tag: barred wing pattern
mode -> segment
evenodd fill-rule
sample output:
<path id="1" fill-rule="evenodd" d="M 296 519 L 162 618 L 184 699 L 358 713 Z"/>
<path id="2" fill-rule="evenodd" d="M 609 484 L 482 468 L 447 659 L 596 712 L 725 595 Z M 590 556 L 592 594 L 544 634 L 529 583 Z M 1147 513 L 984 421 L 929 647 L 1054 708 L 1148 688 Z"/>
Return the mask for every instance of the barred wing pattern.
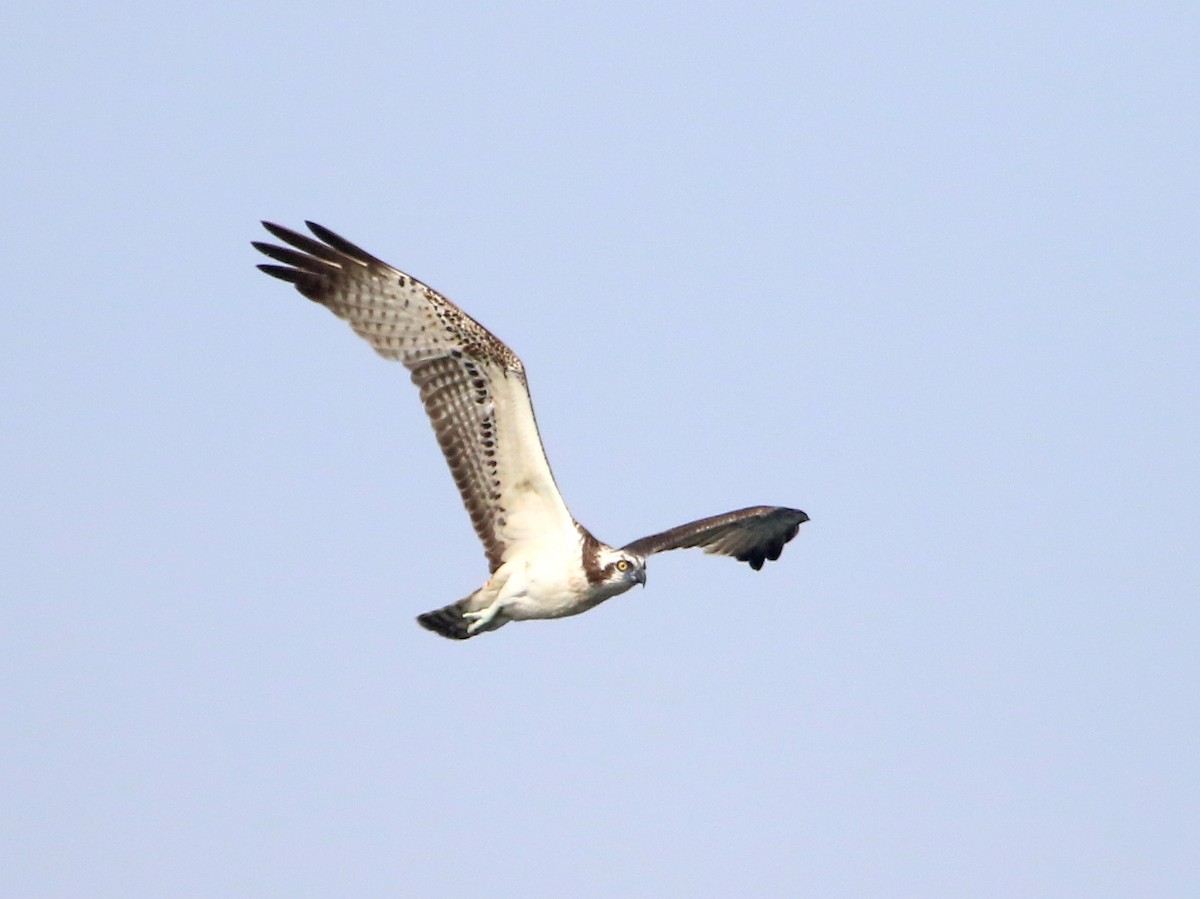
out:
<path id="1" fill-rule="evenodd" d="M 803 511 L 784 507 L 759 506 L 744 509 L 691 522 L 654 535 L 647 536 L 626 545 L 624 549 L 642 556 L 675 549 L 701 547 L 708 553 L 731 556 L 759 571 L 766 560 L 778 560 L 785 544 L 795 537 L 801 524 L 809 520 Z"/>
<path id="2" fill-rule="evenodd" d="M 349 325 L 383 357 L 402 362 L 410 371 L 493 573 L 511 554 L 513 547 L 523 542 L 550 540 L 578 544 L 578 530 L 555 484 L 536 425 L 523 365 L 512 350 L 444 296 L 316 223 L 306 222 L 316 239 L 264 221 L 266 230 L 291 247 L 255 242 L 256 249 L 283 265 L 260 264 L 263 272 L 293 284 L 303 296 L 322 304 Z"/>

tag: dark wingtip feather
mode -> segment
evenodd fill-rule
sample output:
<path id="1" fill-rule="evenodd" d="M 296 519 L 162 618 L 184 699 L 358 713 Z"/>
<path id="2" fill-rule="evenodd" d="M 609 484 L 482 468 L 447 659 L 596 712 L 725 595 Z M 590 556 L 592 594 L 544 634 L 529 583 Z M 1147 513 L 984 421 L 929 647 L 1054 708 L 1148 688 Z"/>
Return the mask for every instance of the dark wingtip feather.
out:
<path id="1" fill-rule="evenodd" d="M 291 256 L 294 252 L 285 248 L 264 242 L 260 241 L 251 241 L 251 245 L 258 251 L 278 261 L 293 264 L 290 258 L 284 258 Z"/>
<path id="2" fill-rule="evenodd" d="M 330 266 L 318 258 L 292 249 L 258 241 L 252 241 L 252 246 L 260 252 L 269 257 L 290 266 L 315 273 L 329 270 Z"/>
<path id="3" fill-rule="evenodd" d="M 738 561 L 746 562 L 755 570 L 761 570 L 766 561 L 775 561 L 779 559 L 784 551 L 785 545 L 797 535 L 800 525 L 809 520 L 809 516 L 801 510 L 781 507 L 770 510 L 770 515 L 782 515 L 795 519 L 787 531 L 777 536 L 769 543 L 749 549 L 736 557 Z"/>
<path id="4" fill-rule="evenodd" d="M 305 224 L 312 233 L 327 245 L 363 263 L 387 266 L 381 260 L 327 228 L 315 222 L 306 220 Z"/>
<path id="5" fill-rule="evenodd" d="M 335 247 L 325 244 L 308 236 L 267 221 L 262 221 L 263 226 L 274 236 L 285 243 L 319 260 L 330 263 L 340 267 L 344 261 L 344 254 L 339 252 Z M 252 242 L 261 251 L 270 255 L 274 254 L 263 248 L 274 245 Z"/>
<path id="6" fill-rule="evenodd" d="M 297 269 L 280 265 L 270 264 L 258 264 L 256 267 L 261 271 L 271 276 L 297 285 L 301 280 L 312 276 L 304 272 Z"/>
<path id="7" fill-rule="evenodd" d="M 276 237 L 290 243 L 293 237 L 299 237 L 303 239 L 307 239 L 303 235 L 299 235 L 290 229 L 272 222 L 262 220 L 261 223 L 264 228 Z"/>

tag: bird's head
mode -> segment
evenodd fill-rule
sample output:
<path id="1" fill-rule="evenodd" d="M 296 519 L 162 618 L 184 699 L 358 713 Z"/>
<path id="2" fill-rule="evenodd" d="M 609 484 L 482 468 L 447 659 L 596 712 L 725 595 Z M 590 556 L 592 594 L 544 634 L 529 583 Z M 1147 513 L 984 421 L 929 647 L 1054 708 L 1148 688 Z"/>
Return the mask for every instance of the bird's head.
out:
<path id="1" fill-rule="evenodd" d="M 603 574 L 603 582 L 622 591 L 630 588 L 636 584 L 646 585 L 645 558 L 623 549 L 607 548 L 598 559 L 600 570 Z"/>

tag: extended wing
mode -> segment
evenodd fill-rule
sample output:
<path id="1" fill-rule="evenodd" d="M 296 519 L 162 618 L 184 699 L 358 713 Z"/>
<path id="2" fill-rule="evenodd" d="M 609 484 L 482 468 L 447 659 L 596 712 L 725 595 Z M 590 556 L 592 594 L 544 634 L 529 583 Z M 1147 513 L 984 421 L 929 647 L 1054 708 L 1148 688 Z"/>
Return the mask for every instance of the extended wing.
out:
<path id="1" fill-rule="evenodd" d="M 316 239 L 264 221 L 264 228 L 295 249 L 254 241 L 255 248 L 284 265 L 264 264 L 257 267 L 270 275 L 292 283 L 303 296 L 320 303 L 346 322 L 382 356 L 402 362 L 410 371 L 493 573 L 509 557 L 514 546 L 524 541 L 556 539 L 578 543 L 578 532 L 553 479 L 536 425 L 523 365 L 512 350 L 447 298 L 321 226 L 306 222 Z"/>
<path id="2" fill-rule="evenodd" d="M 703 547 L 705 552 L 731 556 L 748 563 L 754 570 L 759 570 L 766 560 L 778 560 L 785 544 L 797 534 L 799 526 L 810 518 L 801 510 L 782 507 L 757 506 L 691 522 L 629 543 L 623 549 L 644 556 L 680 548 Z"/>

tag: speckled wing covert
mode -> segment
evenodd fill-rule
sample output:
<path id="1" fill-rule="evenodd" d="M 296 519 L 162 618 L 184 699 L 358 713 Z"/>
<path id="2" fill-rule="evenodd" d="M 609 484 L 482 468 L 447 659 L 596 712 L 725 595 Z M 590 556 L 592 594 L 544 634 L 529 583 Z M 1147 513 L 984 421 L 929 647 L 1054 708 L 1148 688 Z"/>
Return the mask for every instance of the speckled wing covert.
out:
<path id="1" fill-rule="evenodd" d="M 777 561 L 785 544 L 795 537 L 801 524 L 810 519 L 803 511 L 784 507 L 758 506 L 697 520 L 654 535 L 647 536 L 626 545 L 624 549 L 642 556 L 675 549 L 701 547 L 708 553 L 730 556 L 747 563 L 755 570 L 759 570 L 766 560 Z"/>
<path id="2" fill-rule="evenodd" d="M 320 225 L 305 222 L 318 240 L 265 221 L 263 227 L 292 248 L 255 241 L 255 248 L 283 265 L 265 264 L 257 266 L 269 275 L 293 283 L 302 295 L 321 304 L 351 325 L 381 356 L 402 362 L 410 371 L 493 573 L 501 566 L 517 543 L 553 538 L 577 543 L 579 534 L 554 481 L 536 425 L 523 365 L 512 350 L 447 298 L 408 275 L 392 267 Z"/>

